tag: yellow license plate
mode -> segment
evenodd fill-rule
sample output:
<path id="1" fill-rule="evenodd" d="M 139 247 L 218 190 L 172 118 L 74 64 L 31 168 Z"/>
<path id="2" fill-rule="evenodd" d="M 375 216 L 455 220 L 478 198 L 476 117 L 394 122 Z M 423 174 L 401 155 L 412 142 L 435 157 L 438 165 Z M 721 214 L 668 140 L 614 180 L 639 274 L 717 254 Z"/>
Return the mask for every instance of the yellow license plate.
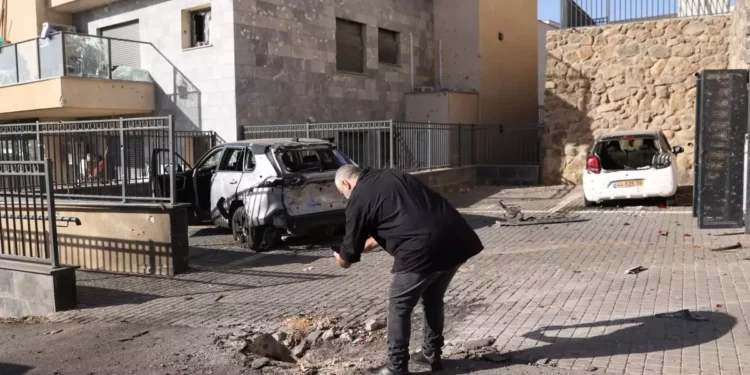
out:
<path id="1" fill-rule="evenodd" d="M 619 181 L 614 184 L 616 189 L 617 188 L 624 188 L 639 187 L 643 186 L 643 180 L 630 180 L 626 181 Z"/>

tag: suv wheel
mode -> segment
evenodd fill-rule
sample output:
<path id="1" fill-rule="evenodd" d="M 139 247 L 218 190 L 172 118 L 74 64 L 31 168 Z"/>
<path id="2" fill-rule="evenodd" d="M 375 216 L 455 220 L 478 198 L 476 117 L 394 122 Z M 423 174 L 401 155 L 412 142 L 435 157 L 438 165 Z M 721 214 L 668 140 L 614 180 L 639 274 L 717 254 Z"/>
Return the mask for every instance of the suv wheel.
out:
<path id="1" fill-rule="evenodd" d="M 276 243 L 274 242 L 276 231 L 267 226 L 251 227 L 248 222 L 245 208 L 244 206 L 236 209 L 232 215 L 231 226 L 234 240 L 243 248 L 252 250 L 258 252 L 264 252 L 269 250 Z"/>
<path id="2" fill-rule="evenodd" d="M 672 207 L 676 206 L 677 201 L 677 197 L 676 194 L 672 196 L 665 199 L 665 205 L 668 207 Z"/>

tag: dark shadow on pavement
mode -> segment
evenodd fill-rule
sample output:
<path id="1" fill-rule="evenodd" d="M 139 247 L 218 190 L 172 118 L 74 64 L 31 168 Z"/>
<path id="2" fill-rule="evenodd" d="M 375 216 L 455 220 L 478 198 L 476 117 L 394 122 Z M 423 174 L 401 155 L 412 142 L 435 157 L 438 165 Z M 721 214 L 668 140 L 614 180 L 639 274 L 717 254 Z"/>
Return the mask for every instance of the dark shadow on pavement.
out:
<path id="1" fill-rule="evenodd" d="M 471 227 L 472 229 L 476 230 L 495 225 L 499 219 L 496 217 L 485 216 L 481 215 L 467 214 L 463 214 L 463 216 L 466 221 Z M 502 211 L 498 211 L 499 213 Z"/>
<path id="2" fill-rule="evenodd" d="M 75 307 L 78 309 L 83 309 L 93 307 L 116 306 L 120 305 L 139 304 L 148 302 L 158 298 L 156 295 L 119 290 L 83 285 L 77 285 L 77 291 L 78 301 L 86 301 L 86 303 L 82 302 Z"/>
<path id="3" fill-rule="evenodd" d="M 625 354 L 640 354 L 692 347 L 716 340 L 730 332 L 737 323 L 737 319 L 723 312 L 705 311 L 691 312 L 706 321 L 693 321 L 680 318 L 662 318 L 653 316 L 630 319 L 624 319 L 565 326 L 550 326 L 524 334 L 523 337 L 541 342 L 551 344 L 507 353 L 515 363 L 529 363 L 542 358 L 557 359 L 568 359 L 602 357 Z M 586 338 L 569 338 L 546 336 L 545 331 L 592 329 L 625 326 L 610 333 Z"/>
<path id="4" fill-rule="evenodd" d="M 24 375 L 34 368 L 27 366 L 0 362 L 0 374 L 7 375 Z"/>

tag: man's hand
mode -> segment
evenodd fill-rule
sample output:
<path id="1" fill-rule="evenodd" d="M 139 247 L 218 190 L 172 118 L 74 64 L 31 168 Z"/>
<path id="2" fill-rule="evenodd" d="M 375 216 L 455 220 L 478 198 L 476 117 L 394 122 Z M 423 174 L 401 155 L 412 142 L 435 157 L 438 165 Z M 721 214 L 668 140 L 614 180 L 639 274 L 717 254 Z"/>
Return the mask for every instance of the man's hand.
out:
<path id="1" fill-rule="evenodd" d="M 366 253 L 371 251 L 379 247 L 380 246 L 374 238 L 370 237 L 371 238 L 368 238 L 364 246 L 363 253 Z"/>
<path id="2" fill-rule="evenodd" d="M 343 260 L 337 252 L 334 252 L 334 255 L 337 263 L 341 268 L 348 269 L 351 265 L 352 264 L 348 262 L 344 260 Z"/>

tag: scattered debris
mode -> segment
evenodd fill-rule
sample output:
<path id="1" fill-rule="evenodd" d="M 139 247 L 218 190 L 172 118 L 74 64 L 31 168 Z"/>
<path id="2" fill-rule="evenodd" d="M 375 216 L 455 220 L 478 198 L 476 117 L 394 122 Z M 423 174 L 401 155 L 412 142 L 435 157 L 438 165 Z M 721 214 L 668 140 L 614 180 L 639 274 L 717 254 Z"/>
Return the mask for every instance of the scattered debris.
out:
<path id="1" fill-rule="evenodd" d="M 668 232 L 662 231 L 660 230 L 658 233 L 658 235 L 664 237 L 668 236 Z"/>
<path id="2" fill-rule="evenodd" d="M 631 224 L 627 222 L 626 222 L 622 225 L 626 226 L 630 226 Z"/>
<path id="3" fill-rule="evenodd" d="M 716 237 L 727 236 L 732 236 L 745 235 L 745 233 L 743 232 L 727 232 L 723 233 L 712 233 L 708 235 Z"/>
<path id="4" fill-rule="evenodd" d="M 254 369 L 260 369 L 264 367 L 270 363 L 270 359 L 263 357 L 262 357 L 255 360 L 251 363 L 251 368 Z"/>
<path id="5" fill-rule="evenodd" d="M 309 348 L 309 343 L 306 341 L 302 341 L 302 342 L 292 349 L 291 354 L 296 358 L 301 358 L 306 353 Z"/>
<path id="6" fill-rule="evenodd" d="M 279 342 L 283 342 L 287 339 L 289 335 L 285 332 L 276 332 L 278 333 L 274 333 L 272 336 L 275 340 Z"/>
<path id="7" fill-rule="evenodd" d="M 295 361 L 291 353 L 287 347 L 283 345 L 273 338 L 273 336 L 269 334 L 259 334 L 252 339 L 252 343 L 250 343 L 249 348 L 252 352 L 258 355 L 279 361 L 294 363 Z"/>
<path id="8" fill-rule="evenodd" d="M 721 304 L 717 304 L 716 306 L 717 308 L 721 308 L 724 306 Z"/>
<path id="9" fill-rule="evenodd" d="M 487 339 L 482 339 L 474 340 L 466 342 L 463 346 L 465 350 L 470 351 L 484 348 L 492 346 L 495 342 L 495 339 L 491 338 L 485 338 Z"/>
<path id="10" fill-rule="evenodd" d="M 308 267 L 303 269 L 304 272 L 308 272 L 314 269 L 314 267 Z"/>
<path id="11" fill-rule="evenodd" d="M 328 341 L 332 340 L 336 338 L 336 332 L 334 328 L 331 328 L 326 331 L 325 331 L 321 337 L 322 340 L 324 341 Z"/>
<path id="12" fill-rule="evenodd" d="M 324 332 L 320 330 L 316 330 L 308 334 L 305 340 L 311 344 L 315 344 L 315 342 L 319 339 L 320 339 Z"/>
<path id="13" fill-rule="evenodd" d="M 595 372 L 599 370 L 599 368 L 595 366 L 591 366 L 587 368 L 587 371 L 590 372 Z"/>
<path id="14" fill-rule="evenodd" d="M 56 330 L 44 333 L 46 334 L 44 335 L 53 335 L 63 332 L 63 331 L 61 328 L 60 330 Z"/>
<path id="15" fill-rule="evenodd" d="M 689 321 L 705 321 L 708 319 L 692 314 L 689 310 L 686 309 L 674 312 L 656 314 L 656 318 L 674 318 L 683 319 Z"/>
<path id="16" fill-rule="evenodd" d="M 481 358 L 487 361 L 495 363 L 504 363 L 509 361 L 510 357 L 498 353 L 494 353 L 492 352 L 490 353 L 486 353 L 481 356 Z"/>
<path id="17" fill-rule="evenodd" d="M 642 272 L 647 270 L 647 269 L 641 266 L 637 266 L 626 270 L 625 274 L 631 274 L 636 275 Z"/>
<path id="18" fill-rule="evenodd" d="M 691 235 L 686 233 L 685 235 L 684 233 L 684 237 L 688 238 L 693 236 L 691 236 Z"/>
<path id="19" fill-rule="evenodd" d="M 0 318 L 0 324 L 40 324 L 49 322 L 49 318 L 41 316 L 25 316 L 27 317 L 11 318 Z"/>
<path id="20" fill-rule="evenodd" d="M 353 340 L 352 334 L 349 332 L 343 332 L 339 337 L 340 340 L 347 342 L 352 342 Z"/>
<path id="21" fill-rule="evenodd" d="M 194 298 L 192 297 L 185 297 L 184 300 L 187 301 L 191 300 Z"/>
<path id="22" fill-rule="evenodd" d="M 550 359 L 548 358 L 543 358 L 536 361 L 535 364 L 539 366 L 543 366 L 548 364 L 550 363 Z"/>
<path id="23" fill-rule="evenodd" d="M 371 332 L 376 331 L 380 329 L 385 328 L 385 323 L 381 321 L 375 319 L 371 319 L 365 322 L 365 330 L 369 332 Z"/>
<path id="24" fill-rule="evenodd" d="M 222 295 L 218 296 L 215 300 L 215 302 L 217 302 L 224 298 L 224 295 Z"/>
<path id="25" fill-rule="evenodd" d="M 716 252 L 733 250 L 741 249 L 742 247 L 741 243 L 737 243 L 737 244 L 726 246 L 715 248 L 713 248 L 710 250 Z"/>
<path id="26" fill-rule="evenodd" d="M 136 338 L 143 336 L 149 333 L 151 331 L 146 330 L 135 334 L 128 338 L 120 339 L 119 341 L 121 342 L 132 341 Z"/>
<path id="27" fill-rule="evenodd" d="M 506 217 L 512 218 L 516 218 L 521 212 L 520 208 L 516 206 L 511 206 L 509 207 L 505 205 L 502 201 L 499 201 L 499 205 L 506 211 Z"/>

